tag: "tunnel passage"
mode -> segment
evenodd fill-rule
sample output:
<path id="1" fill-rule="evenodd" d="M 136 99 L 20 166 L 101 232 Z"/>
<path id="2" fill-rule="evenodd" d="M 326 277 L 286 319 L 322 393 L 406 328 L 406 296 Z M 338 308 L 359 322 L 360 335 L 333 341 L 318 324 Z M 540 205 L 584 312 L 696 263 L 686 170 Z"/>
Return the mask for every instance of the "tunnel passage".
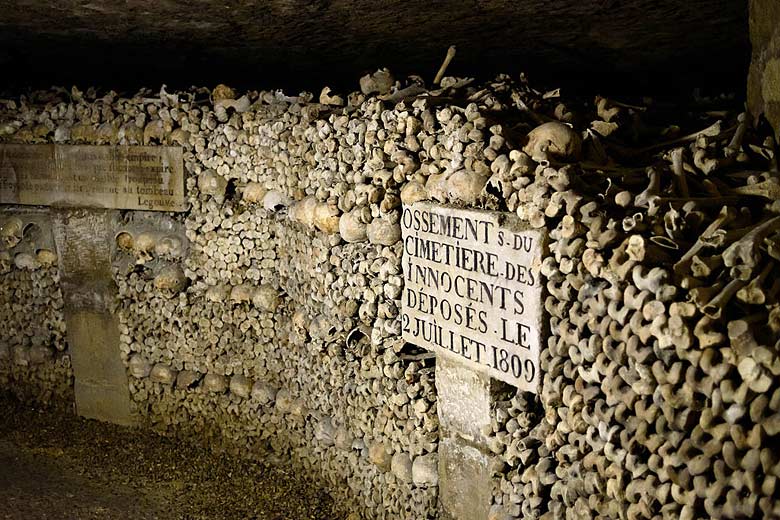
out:
<path id="1" fill-rule="evenodd" d="M 693 95 L 686 104 L 650 97 L 629 101 L 594 88 L 590 96 L 571 96 L 566 89 L 546 89 L 517 74 L 483 82 L 460 78 L 453 67 L 438 84 L 374 69 L 344 89 L 333 83 L 300 93 L 215 86 L 147 89 L 132 95 L 103 89 L 55 88 L 4 98 L 0 106 L 0 150 L 15 146 L 99 147 L 116 151 L 167 146 L 181 148 L 186 211 L 177 214 L 162 207 L 119 209 L 108 259 L 116 295 L 107 308 L 116 321 L 119 360 L 127 380 L 130 413 L 140 427 L 195 439 L 256 459 L 283 457 L 320 481 L 357 518 L 484 518 L 631 517 L 739 518 L 777 515 L 779 462 L 772 448 L 778 434 L 779 285 L 775 279 L 780 227 L 775 132 L 744 109 L 742 95 Z M 24 226 L 14 225 L 27 185 L 18 180 L 40 173 L 5 160 L 3 200 L 2 310 L 13 327 L 0 346 L 0 377 L 5 389 L 34 398 L 68 400 L 71 385 L 70 356 L 78 344 L 63 346 L 60 313 L 63 247 L 47 256 L 25 243 Z M 406 207 L 440 215 L 438 226 L 419 227 L 401 218 Z M 53 315 L 49 337 L 22 313 L 38 304 Z M 518 258 L 505 238 L 521 248 L 525 237 L 541 246 Z M 760 89 L 772 94 L 771 54 Z M 515 267 L 512 276 L 490 266 L 497 258 Z M 413 279 L 413 261 L 426 263 L 426 278 Z M 30 296 L 21 310 L 15 296 Z"/>

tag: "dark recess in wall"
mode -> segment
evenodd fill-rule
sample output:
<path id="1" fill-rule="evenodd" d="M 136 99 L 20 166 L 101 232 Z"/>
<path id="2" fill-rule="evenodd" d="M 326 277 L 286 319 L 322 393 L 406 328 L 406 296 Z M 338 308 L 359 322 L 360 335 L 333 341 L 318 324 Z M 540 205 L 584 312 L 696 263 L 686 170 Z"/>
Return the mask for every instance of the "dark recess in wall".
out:
<path id="1" fill-rule="evenodd" d="M 245 89 L 283 88 L 291 92 L 316 91 L 326 84 L 341 90 L 354 89 L 361 74 L 386 65 L 398 76 L 417 73 L 430 82 L 450 44 L 459 48 L 449 73 L 489 78 L 499 72 L 527 72 L 534 85 L 567 87 L 607 94 L 689 95 L 696 86 L 707 92 L 731 91 L 743 98 L 750 51 L 747 24 L 747 2 L 699 0 L 489 0 L 484 2 L 447 0 L 411 1 L 323 0 L 309 3 L 293 0 L 218 2 L 203 0 L 117 1 L 66 0 L 54 3 L 34 0 L 9 0 L 0 3 L 0 91 L 19 93 L 27 88 L 60 85 L 99 86 L 131 92 L 141 86 L 179 88 L 226 83 Z"/>

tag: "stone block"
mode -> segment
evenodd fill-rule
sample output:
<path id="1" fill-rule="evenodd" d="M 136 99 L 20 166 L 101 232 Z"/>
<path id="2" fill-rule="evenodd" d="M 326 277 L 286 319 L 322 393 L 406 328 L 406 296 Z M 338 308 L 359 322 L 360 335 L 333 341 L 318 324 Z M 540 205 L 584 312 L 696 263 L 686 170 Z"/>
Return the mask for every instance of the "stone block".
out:
<path id="1" fill-rule="evenodd" d="M 121 388 L 116 386 L 90 382 L 83 380 L 76 379 L 74 386 L 76 405 L 76 411 L 80 416 L 90 419 L 94 419 L 127 426 L 134 425 L 134 421 L 131 414 L 128 387 Z"/>
<path id="2" fill-rule="evenodd" d="M 125 368 L 121 360 L 118 347 L 119 343 L 118 319 L 112 315 L 90 311 L 81 311 L 69 310 L 66 306 L 66 320 L 67 334 L 74 371 L 76 378 L 93 384 L 121 386 L 127 389 L 127 378 Z"/>
<path id="3" fill-rule="evenodd" d="M 443 356 L 437 356 L 435 378 L 438 400 L 438 414 L 441 426 L 445 432 L 458 435 L 479 445 L 485 445 L 485 437 L 483 433 L 483 429 L 490 426 L 491 416 L 491 379 L 476 372 L 463 363 Z"/>
<path id="4" fill-rule="evenodd" d="M 490 472 L 490 458 L 481 451 L 461 440 L 449 438 L 442 441 L 439 446 L 439 478 L 440 500 L 440 519 L 445 520 L 488 520 L 492 499 L 492 482 Z"/>
<path id="5" fill-rule="evenodd" d="M 119 212 L 99 210 L 61 210 L 54 212 L 54 234 L 58 252 L 62 286 L 65 302 L 64 310 L 68 342 L 75 379 L 76 410 L 82 416 L 120 424 L 132 424 L 127 374 L 120 355 L 118 319 L 113 312 L 117 291 L 111 272 L 111 244 Z"/>

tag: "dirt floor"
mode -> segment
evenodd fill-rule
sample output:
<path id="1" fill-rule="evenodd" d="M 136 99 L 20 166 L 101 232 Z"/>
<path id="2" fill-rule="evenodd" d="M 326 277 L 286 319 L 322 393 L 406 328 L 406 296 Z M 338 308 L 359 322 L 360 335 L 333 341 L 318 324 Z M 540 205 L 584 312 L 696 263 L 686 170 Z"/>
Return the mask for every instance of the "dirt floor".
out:
<path id="1" fill-rule="evenodd" d="M 122 519 L 177 519 L 338 520 L 345 517 L 336 511 L 330 498 L 311 483 L 296 477 L 292 470 L 237 459 L 145 432 L 79 418 L 66 411 L 42 410 L 23 405 L 0 394 L 0 519 Z"/>

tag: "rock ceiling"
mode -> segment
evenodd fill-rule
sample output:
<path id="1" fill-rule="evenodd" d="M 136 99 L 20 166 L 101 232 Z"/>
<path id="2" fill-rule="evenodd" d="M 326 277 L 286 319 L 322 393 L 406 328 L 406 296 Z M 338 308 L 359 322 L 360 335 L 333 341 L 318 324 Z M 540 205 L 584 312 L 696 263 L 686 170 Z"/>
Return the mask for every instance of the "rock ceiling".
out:
<path id="1" fill-rule="evenodd" d="M 523 70 L 552 85 L 571 82 L 607 89 L 671 91 L 709 85 L 738 91 L 744 87 L 749 51 L 746 2 L 701 0 L 449 0 L 403 1 L 331 0 L 305 1 L 291 0 L 218 2 L 205 0 L 107 0 L 62 0 L 55 2 L 35 0 L 5 0 L 0 3 L 0 71 L 0 85 L 20 87 L 55 83 L 131 87 L 139 84 L 184 86 L 225 82 L 251 87 L 316 88 L 324 84 L 352 87 L 361 74 L 384 64 L 399 74 L 415 73 L 431 79 L 450 44 L 458 47 L 451 73 L 486 75 L 501 71 L 513 73 Z"/>

